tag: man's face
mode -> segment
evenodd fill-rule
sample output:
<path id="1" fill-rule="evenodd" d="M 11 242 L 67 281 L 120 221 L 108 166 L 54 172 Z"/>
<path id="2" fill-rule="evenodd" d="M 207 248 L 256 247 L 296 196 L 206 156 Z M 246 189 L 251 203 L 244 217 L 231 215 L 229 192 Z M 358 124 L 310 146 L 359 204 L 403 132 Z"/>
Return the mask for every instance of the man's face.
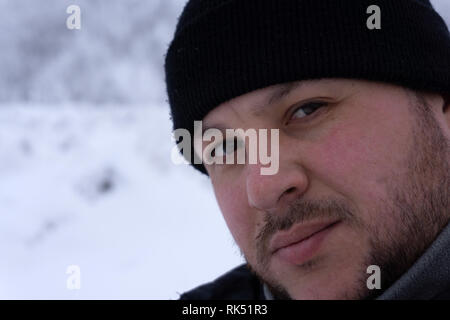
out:
<path id="1" fill-rule="evenodd" d="M 366 298 L 378 295 L 404 273 L 433 240 L 449 219 L 450 169 L 450 111 L 443 112 L 443 99 L 436 95 L 427 95 L 427 103 L 400 87 L 363 81 L 329 79 L 294 83 L 287 86 L 273 86 L 241 96 L 217 107 L 206 116 L 203 122 L 205 126 L 238 129 L 279 129 L 279 172 L 275 175 L 261 175 L 261 164 L 218 164 L 205 166 L 210 176 L 218 202 L 228 227 L 251 269 L 271 288 L 272 293 L 281 298 L 306 299 L 327 299 Z M 366 268 L 371 265 L 380 266 L 382 289 L 370 291 L 365 283 L 369 275 Z"/>

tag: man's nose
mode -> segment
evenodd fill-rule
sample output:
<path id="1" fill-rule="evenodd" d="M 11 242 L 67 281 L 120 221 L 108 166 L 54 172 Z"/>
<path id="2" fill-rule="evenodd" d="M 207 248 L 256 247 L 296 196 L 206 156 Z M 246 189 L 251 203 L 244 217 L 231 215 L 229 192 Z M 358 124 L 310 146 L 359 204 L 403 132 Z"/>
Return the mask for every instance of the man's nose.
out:
<path id="1" fill-rule="evenodd" d="M 308 181 L 303 169 L 296 163 L 284 164 L 280 162 L 280 167 L 278 173 L 274 175 L 261 175 L 260 164 L 248 165 L 246 186 L 247 190 L 248 202 L 250 206 L 256 209 L 270 212 L 274 212 L 287 205 L 297 198 L 303 195 L 307 189 Z"/>

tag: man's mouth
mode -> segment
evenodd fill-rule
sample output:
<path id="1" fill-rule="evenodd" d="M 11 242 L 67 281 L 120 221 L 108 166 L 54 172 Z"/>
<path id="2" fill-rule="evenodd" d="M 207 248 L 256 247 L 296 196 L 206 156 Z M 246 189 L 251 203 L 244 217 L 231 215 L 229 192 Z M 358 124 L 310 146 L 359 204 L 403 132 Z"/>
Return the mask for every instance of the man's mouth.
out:
<path id="1" fill-rule="evenodd" d="M 323 241 L 326 237 L 341 221 L 315 222 L 295 225 L 288 230 L 276 233 L 270 242 L 269 248 L 272 256 L 279 258 L 291 264 L 302 265 L 313 257 L 320 248 Z"/>

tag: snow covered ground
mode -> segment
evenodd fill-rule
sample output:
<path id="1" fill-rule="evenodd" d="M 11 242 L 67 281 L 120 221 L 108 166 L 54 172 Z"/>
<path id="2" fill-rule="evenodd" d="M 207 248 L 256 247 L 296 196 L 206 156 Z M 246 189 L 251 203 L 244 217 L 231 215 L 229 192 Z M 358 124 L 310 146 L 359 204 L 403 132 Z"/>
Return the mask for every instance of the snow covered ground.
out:
<path id="1" fill-rule="evenodd" d="M 171 126 L 167 108 L 134 106 L 98 108 L 90 106 L 0 106 L 0 298 L 71 298 L 176 299 L 181 292 L 214 278 L 242 261 L 238 249 L 234 244 L 219 211 L 208 179 L 185 165 L 176 166 L 171 161 Z M 70 265 L 79 265 L 81 273 L 81 290 L 68 290 L 66 284 L 69 275 L 65 272 Z"/>

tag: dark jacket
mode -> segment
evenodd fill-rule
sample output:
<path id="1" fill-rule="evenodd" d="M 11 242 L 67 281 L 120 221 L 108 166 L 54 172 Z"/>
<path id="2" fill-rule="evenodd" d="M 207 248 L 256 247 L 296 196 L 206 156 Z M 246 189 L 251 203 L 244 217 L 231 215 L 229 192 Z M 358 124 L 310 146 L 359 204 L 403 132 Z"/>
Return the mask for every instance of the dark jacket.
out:
<path id="1" fill-rule="evenodd" d="M 200 286 L 192 290 L 181 295 L 179 299 L 184 300 L 190 299 L 193 300 L 266 300 L 263 291 L 263 285 L 256 276 L 251 273 L 245 263 L 235 268 L 213 281 L 209 283 Z"/>
<path id="2" fill-rule="evenodd" d="M 425 252 L 393 285 L 382 293 L 377 299 L 382 300 L 414 300 L 418 299 L 423 300 L 450 300 L 450 222 Z M 181 295 L 180 299 L 184 300 L 188 299 L 195 300 L 265 300 L 263 285 L 256 276 L 251 273 L 244 263 L 243 264 L 228 272 L 212 282 L 202 285 Z"/>

